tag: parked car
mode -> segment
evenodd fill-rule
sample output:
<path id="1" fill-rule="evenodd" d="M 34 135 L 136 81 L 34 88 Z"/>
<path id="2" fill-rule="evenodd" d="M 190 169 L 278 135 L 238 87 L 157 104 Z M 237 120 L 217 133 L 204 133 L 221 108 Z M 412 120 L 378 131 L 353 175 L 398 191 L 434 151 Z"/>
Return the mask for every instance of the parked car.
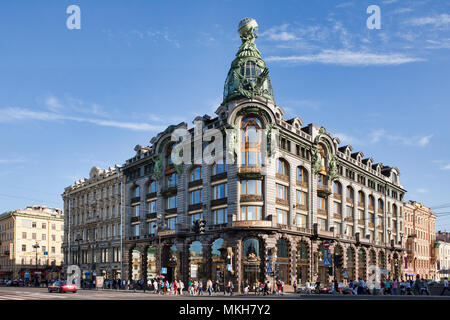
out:
<path id="1" fill-rule="evenodd" d="M 9 280 L 6 284 L 6 286 L 12 286 L 19 287 L 20 285 L 20 281 L 16 279 L 12 280 Z"/>
<path id="2" fill-rule="evenodd" d="M 69 284 L 65 281 L 56 281 L 49 285 L 48 288 L 48 292 L 56 292 L 60 293 L 71 292 L 76 293 L 78 289 L 76 285 L 74 284 Z"/>

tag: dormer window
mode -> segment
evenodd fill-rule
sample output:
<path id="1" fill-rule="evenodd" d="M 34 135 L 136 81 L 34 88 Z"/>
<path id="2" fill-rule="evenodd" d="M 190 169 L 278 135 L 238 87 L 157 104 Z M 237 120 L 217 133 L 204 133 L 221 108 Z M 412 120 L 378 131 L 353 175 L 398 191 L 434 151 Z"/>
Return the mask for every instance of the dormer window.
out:
<path id="1" fill-rule="evenodd" d="M 247 117 L 242 120 L 241 125 L 241 162 L 242 166 L 246 167 L 250 167 L 261 166 L 261 155 L 262 133 L 262 126 L 261 122 L 258 118 L 252 117 Z"/>

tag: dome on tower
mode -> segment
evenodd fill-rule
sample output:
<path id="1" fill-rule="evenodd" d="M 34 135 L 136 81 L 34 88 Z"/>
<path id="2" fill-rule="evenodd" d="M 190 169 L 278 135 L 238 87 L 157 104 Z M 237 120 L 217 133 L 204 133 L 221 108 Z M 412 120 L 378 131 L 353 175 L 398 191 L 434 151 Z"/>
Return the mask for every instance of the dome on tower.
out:
<path id="1" fill-rule="evenodd" d="M 242 43 L 231 66 L 226 79 L 224 87 L 223 102 L 227 102 L 236 98 L 252 98 L 256 95 L 273 101 L 273 91 L 268 70 L 264 61 L 261 57 L 260 53 L 254 42 L 257 37 L 258 24 L 253 18 L 245 18 L 239 22 L 238 30 Z"/>

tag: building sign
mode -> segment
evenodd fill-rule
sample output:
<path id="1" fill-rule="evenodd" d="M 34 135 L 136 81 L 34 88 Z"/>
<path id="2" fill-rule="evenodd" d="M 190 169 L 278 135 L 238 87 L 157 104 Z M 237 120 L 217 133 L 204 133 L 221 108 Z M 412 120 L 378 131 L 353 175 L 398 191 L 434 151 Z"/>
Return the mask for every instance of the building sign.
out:
<path id="1" fill-rule="evenodd" d="M 231 272 L 232 270 L 233 272 L 233 268 L 232 264 L 228 264 L 227 266 L 227 270 Z"/>
<path id="2" fill-rule="evenodd" d="M 164 230 L 166 231 L 162 231 L 157 234 L 160 236 L 172 235 L 175 234 L 175 230 Z"/>
<path id="3" fill-rule="evenodd" d="M 82 249 L 88 249 L 88 246 L 86 245 L 79 247 Z"/>
<path id="4" fill-rule="evenodd" d="M 103 244 L 99 244 L 99 247 L 106 247 L 109 245 L 106 243 L 101 243 Z"/>
<path id="5" fill-rule="evenodd" d="M 103 286 L 103 276 L 96 276 L 96 288 L 102 288 Z"/>
<path id="6" fill-rule="evenodd" d="M 110 246 L 120 246 L 120 242 L 114 242 L 110 244 L 112 245 Z"/>
<path id="7" fill-rule="evenodd" d="M 161 271 L 162 274 L 167 274 L 167 268 L 162 268 Z"/>
<path id="8" fill-rule="evenodd" d="M 271 221 L 259 220 L 252 220 L 250 221 L 233 221 L 232 224 L 233 227 L 270 227 L 272 226 L 272 222 Z"/>
<path id="9" fill-rule="evenodd" d="M 71 250 L 73 251 L 77 251 L 77 248 L 76 247 L 72 247 Z"/>
<path id="10" fill-rule="evenodd" d="M 197 278 L 197 274 L 198 266 L 197 264 L 192 264 L 190 265 L 191 277 L 193 278 Z"/>

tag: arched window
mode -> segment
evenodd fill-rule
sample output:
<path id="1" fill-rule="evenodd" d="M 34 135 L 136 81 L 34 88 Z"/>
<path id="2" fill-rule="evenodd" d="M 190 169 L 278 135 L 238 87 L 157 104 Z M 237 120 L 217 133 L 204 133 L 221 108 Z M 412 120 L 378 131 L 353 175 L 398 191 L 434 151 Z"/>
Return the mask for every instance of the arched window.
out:
<path id="1" fill-rule="evenodd" d="M 393 218 L 397 218 L 397 208 L 396 204 L 393 204 L 392 207 L 392 212 Z"/>
<path id="2" fill-rule="evenodd" d="M 284 176 L 289 176 L 289 167 L 287 161 L 283 159 L 278 159 L 277 166 L 277 173 Z"/>
<path id="3" fill-rule="evenodd" d="M 337 181 L 336 180 L 333 184 L 333 193 L 337 195 L 341 195 L 342 191 L 342 187 L 340 183 Z"/>
<path id="4" fill-rule="evenodd" d="M 134 197 L 140 197 L 140 187 L 138 186 L 136 186 L 134 190 Z"/>
<path id="5" fill-rule="evenodd" d="M 308 186 L 308 174 L 307 170 L 303 167 L 297 167 L 297 182 L 306 187 Z"/>
<path id="6" fill-rule="evenodd" d="M 241 162 L 242 166 L 247 167 L 255 167 L 261 166 L 261 155 L 262 133 L 262 126 L 261 122 L 258 118 L 252 117 L 245 117 L 241 122 Z"/>
<path id="7" fill-rule="evenodd" d="M 244 258 L 252 258 L 259 257 L 260 255 L 259 244 L 259 240 L 255 238 L 249 238 L 244 241 L 243 250 L 243 252 Z"/>
<path id="8" fill-rule="evenodd" d="M 379 213 L 383 213 L 384 211 L 384 204 L 382 199 L 378 199 L 378 211 Z"/>
<path id="9" fill-rule="evenodd" d="M 190 179 L 191 183 L 193 181 L 200 180 L 202 177 L 202 168 L 200 167 L 196 167 L 192 169 L 190 173 Z"/>
<path id="10" fill-rule="evenodd" d="M 365 196 L 364 192 L 360 191 L 358 191 L 358 204 L 362 206 L 364 206 L 365 202 Z"/>
<path id="11" fill-rule="evenodd" d="M 169 146 L 168 146 L 166 154 L 166 167 L 174 166 L 173 165 L 172 152 L 174 144 L 173 144 Z"/>
<path id="12" fill-rule="evenodd" d="M 148 193 L 153 193 L 157 192 L 157 185 L 156 181 L 151 181 L 150 183 L 149 181 L 148 188 Z"/>
<path id="13" fill-rule="evenodd" d="M 368 204 L 369 210 L 374 210 L 375 202 L 375 200 L 373 196 L 371 195 L 369 195 L 369 202 Z"/>
<path id="14" fill-rule="evenodd" d="M 346 198 L 352 201 L 353 203 L 354 196 L 354 192 L 352 187 L 348 186 L 346 189 Z"/>
<path id="15" fill-rule="evenodd" d="M 302 242 L 299 243 L 297 247 L 298 248 L 297 255 L 297 259 L 307 259 L 308 257 L 308 252 L 306 243 L 302 241 Z"/>
<path id="16" fill-rule="evenodd" d="M 288 258 L 288 247 L 287 242 L 283 239 L 279 239 L 277 243 L 277 257 L 280 258 Z"/>

